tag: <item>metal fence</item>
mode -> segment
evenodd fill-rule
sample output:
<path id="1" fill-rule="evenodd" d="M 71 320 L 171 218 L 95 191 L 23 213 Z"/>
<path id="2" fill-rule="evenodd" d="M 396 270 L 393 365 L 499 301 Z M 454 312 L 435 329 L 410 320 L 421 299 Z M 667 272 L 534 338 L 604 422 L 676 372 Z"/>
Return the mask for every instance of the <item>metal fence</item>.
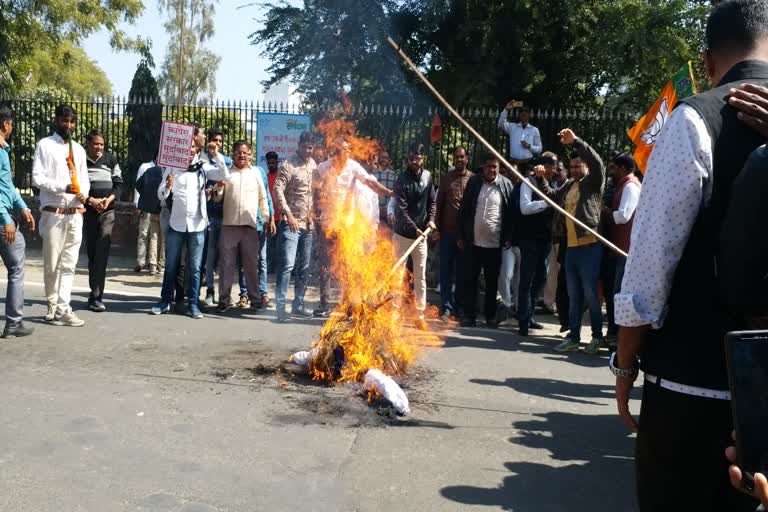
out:
<path id="1" fill-rule="evenodd" d="M 76 138 L 82 140 L 87 132 L 95 128 L 104 132 L 106 148 L 116 156 L 123 170 L 127 198 L 131 195 L 137 164 L 137 158 L 128 159 L 129 128 L 132 118 L 142 112 L 152 112 L 164 120 L 195 122 L 207 128 L 215 127 L 223 130 L 225 149 L 238 139 L 253 139 L 258 129 L 256 119 L 259 112 L 297 113 L 310 114 L 314 124 L 334 110 L 335 106 L 311 108 L 275 103 L 231 101 L 194 105 L 164 105 L 157 100 L 129 100 L 125 98 L 101 98 L 88 100 L 66 100 L 77 110 L 78 118 Z M 349 117 L 356 121 L 359 134 L 379 140 L 388 149 L 395 166 L 399 168 L 404 160 L 407 146 L 414 141 L 422 142 L 429 147 L 425 166 L 438 175 L 450 168 L 450 153 L 455 146 L 462 145 L 469 149 L 472 165 L 477 166 L 483 149 L 476 139 L 442 108 L 389 105 L 355 105 Z M 633 124 L 635 116 L 626 113 L 606 111 L 589 112 L 558 108 L 533 108 L 531 121 L 540 131 L 544 148 L 559 154 L 564 152 L 556 133 L 563 127 L 570 127 L 605 155 L 613 151 L 627 149 L 630 144 L 625 131 Z M 15 184 L 22 190 L 32 189 L 31 173 L 36 141 L 52 133 L 53 112 L 61 100 L 56 99 L 40 100 L 21 98 L 0 98 L 0 102 L 8 104 L 15 111 L 15 129 L 11 138 Z M 505 156 L 508 152 L 507 136 L 496 127 L 501 106 L 472 106 L 458 109 L 463 117 Z M 431 144 L 430 135 L 435 113 L 442 119 L 442 139 Z M 155 148 L 142 148 L 150 157 Z"/>

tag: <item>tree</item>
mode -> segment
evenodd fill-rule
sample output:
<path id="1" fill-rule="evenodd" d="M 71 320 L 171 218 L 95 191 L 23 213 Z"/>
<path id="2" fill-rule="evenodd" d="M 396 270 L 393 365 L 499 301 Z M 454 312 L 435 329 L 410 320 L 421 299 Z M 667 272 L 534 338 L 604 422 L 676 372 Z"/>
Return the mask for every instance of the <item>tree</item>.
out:
<path id="1" fill-rule="evenodd" d="M 250 43 L 263 48 L 262 54 L 272 63 L 268 69 L 271 78 L 262 83 L 266 88 L 288 77 L 309 104 L 318 105 L 324 101 L 337 99 L 339 91 L 345 91 L 354 105 L 363 102 L 410 103 L 414 98 L 412 90 L 407 87 L 403 70 L 386 42 L 386 38 L 393 28 L 393 21 L 397 18 L 399 1 L 391 0 L 304 0 L 303 7 L 295 7 L 284 1 L 276 4 L 268 4 L 264 28 L 250 35 Z"/>
<path id="2" fill-rule="evenodd" d="M 535 106 L 588 109 L 610 106 L 637 111 L 647 108 L 668 78 L 688 60 L 700 61 L 698 54 L 709 0 L 540 0 L 535 2 L 502 0 L 305 0 L 300 8 L 284 2 L 267 5 L 264 28 L 250 36 L 251 43 L 263 47 L 263 54 L 271 60 L 269 85 L 288 77 L 313 104 L 334 96 L 339 88 L 348 91 L 355 105 L 360 102 L 409 102 L 423 98 L 424 90 L 402 67 L 385 41 L 390 33 L 447 99 L 455 104 L 505 104 L 511 97 Z"/>
<path id="3" fill-rule="evenodd" d="M 155 65 L 148 54 L 139 64 L 133 78 L 129 94 L 129 102 L 126 108 L 126 114 L 129 118 L 127 133 L 128 139 L 127 157 L 123 168 L 124 182 L 130 186 L 126 188 L 126 192 L 134 187 L 136 174 L 139 166 L 153 158 L 159 143 L 162 120 L 163 107 L 160 102 L 158 85 L 150 69 Z"/>
<path id="4" fill-rule="evenodd" d="M 11 94 L 19 91 L 29 70 L 22 67 L 21 63 L 38 50 L 54 52 L 63 41 L 75 46 L 85 37 L 103 27 L 107 28 L 111 34 L 111 43 L 114 48 L 132 50 L 140 48 L 144 43 L 141 39 L 128 39 L 118 26 L 123 21 L 130 23 L 134 22 L 143 9 L 143 0 L 90 0 L 86 2 L 68 2 L 64 0 L 16 0 L 9 2 L 4 2 L 0 14 L 0 92 Z"/>
<path id="5" fill-rule="evenodd" d="M 161 11 L 169 14 L 164 26 L 172 36 L 169 42 L 159 81 L 166 102 L 178 104 L 195 103 L 201 95 L 214 96 L 216 88 L 215 77 L 221 58 L 202 46 L 214 33 L 213 17 L 217 0 L 161 0 L 158 4 Z"/>
<path id="6" fill-rule="evenodd" d="M 111 95 L 112 88 L 109 80 L 103 71 L 86 54 L 81 47 L 74 47 L 67 42 L 62 42 L 59 46 L 53 49 L 36 48 L 28 58 L 20 60 L 20 69 L 28 69 L 30 78 L 25 87 L 24 92 L 37 89 L 39 87 L 53 87 L 63 90 L 69 97 L 80 98 L 99 96 L 105 97 Z"/>

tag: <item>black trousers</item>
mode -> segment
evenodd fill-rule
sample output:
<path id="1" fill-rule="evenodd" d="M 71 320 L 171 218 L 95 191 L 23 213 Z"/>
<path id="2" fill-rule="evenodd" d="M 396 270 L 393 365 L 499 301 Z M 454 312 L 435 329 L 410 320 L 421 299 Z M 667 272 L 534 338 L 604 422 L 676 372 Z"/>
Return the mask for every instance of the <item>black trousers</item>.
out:
<path id="1" fill-rule="evenodd" d="M 102 301 L 103 297 L 108 259 L 111 246 L 111 237 L 115 219 L 115 211 L 111 210 L 99 213 L 89 207 L 84 214 L 84 228 L 88 261 L 90 294 L 89 301 Z"/>
<path id="2" fill-rule="evenodd" d="M 537 298 L 541 294 L 547 278 L 547 270 L 546 265 L 551 249 L 551 240 L 545 239 L 543 240 L 520 240 L 518 244 L 521 252 L 520 277 L 517 300 L 517 317 L 521 326 L 528 326 L 533 316 Z M 565 251 L 564 246 L 561 246 L 561 250 Z"/>
<path id="3" fill-rule="evenodd" d="M 725 448 L 733 444 L 731 435 L 732 427 L 730 401 L 698 397 L 667 390 L 655 384 L 646 383 L 644 387 L 636 448 L 636 474 L 638 498 L 641 512 L 677 511 L 752 512 L 759 505 L 757 501 L 733 488 L 730 483 L 728 472 L 729 464 L 724 454 Z"/>
<path id="4" fill-rule="evenodd" d="M 618 327 L 615 323 L 614 310 L 614 287 L 616 268 L 616 256 L 610 251 L 607 250 L 603 252 L 603 258 L 601 264 L 601 281 L 606 310 L 606 315 L 608 326 L 607 335 L 617 335 L 618 331 Z"/>
<path id="5" fill-rule="evenodd" d="M 570 325 L 570 319 L 569 315 L 570 303 L 567 286 L 567 272 L 564 264 L 561 264 L 558 277 L 555 302 L 556 300 L 557 313 L 560 326 L 567 329 Z"/>
<path id="6" fill-rule="evenodd" d="M 485 248 L 472 245 L 465 250 L 465 295 L 464 299 L 465 309 L 464 314 L 466 319 L 476 319 L 476 312 L 478 293 L 478 282 L 481 269 L 484 275 L 485 283 L 484 313 L 487 321 L 495 321 L 497 304 L 496 300 L 501 264 L 501 248 Z"/>

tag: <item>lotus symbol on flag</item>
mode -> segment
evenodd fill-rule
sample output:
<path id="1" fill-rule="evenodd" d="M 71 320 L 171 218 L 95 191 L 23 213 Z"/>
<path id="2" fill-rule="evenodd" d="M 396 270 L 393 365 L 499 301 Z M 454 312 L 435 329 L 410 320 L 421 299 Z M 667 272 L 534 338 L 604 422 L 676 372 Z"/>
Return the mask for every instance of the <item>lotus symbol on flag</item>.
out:
<path id="1" fill-rule="evenodd" d="M 647 146 L 651 146 L 655 144 L 656 139 L 661 131 L 669 115 L 668 99 L 665 97 L 662 102 L 658 111 L 655 116 L 653 122 L 641 136 L 641 138 Z"/>

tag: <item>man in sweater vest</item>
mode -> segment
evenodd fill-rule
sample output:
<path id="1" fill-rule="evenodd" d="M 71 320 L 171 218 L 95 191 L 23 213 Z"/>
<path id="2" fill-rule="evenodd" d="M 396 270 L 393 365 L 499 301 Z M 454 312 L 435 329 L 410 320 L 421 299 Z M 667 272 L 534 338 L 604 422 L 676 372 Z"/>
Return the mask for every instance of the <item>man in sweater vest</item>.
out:
<path id="1" fill-rule="evenodd" d="M 638 425 L 628 409 L 629 394 L 640 369 L 645 373 L 636 451 L 637 489 L 641 511 L 670 510 L 703 510 L 754 511 L 758 502 L 730 487 L 725 448 L 731 444 L 732 422 L 728 381 L 724 351 L 724 333 L 747 328 L 743 315 L 725 314 L 721 290 L 722 268 L 718 260 L 721 226 L 729 206 L 731 186 L 751 153 L 765 142 L 763 137 L 739 120 L 736 110 L 726 103 L 730 90 L 745 83 L 768 84 L 768 0 L 733 0 L 721 2 L 712 12 L 706 27 L 705 64 L 713 89 L 680 102 L 667 120 L 651 154 L 635 219 L 621 292 L 616 297 L 616 321 L 621 327 L 617 352 L 610 365 L 615 376 L 618 412 L 630 428 L 638 431 Z"/>
<path id="2" fill-rule="evenodd" d="M 610 207 L 603 210 L 602 218 L 608 227 L 610 241 L 626 253 L 630 250 L 630 239 L 635 211 L 640 198 L 641 186 L 640 180 L 635 175 L 636 165 L 632 156 L 626 153 L 622 153 L 613 157 L 607 167 L 607 173 L 612 178 L 615 185 L 614 193 Z M 614 255 L 615 271 L 612 289 L 614 294 L 620 293 L 626 260 L 626 256 Z M 610 341 L 612 348 L 615 344 L 616 340 L 615 337 Z M 613 316 L 609 320 L 609 330 L 613 320 Z M 609 313 L 613 314 L 613 307 Z"/>

